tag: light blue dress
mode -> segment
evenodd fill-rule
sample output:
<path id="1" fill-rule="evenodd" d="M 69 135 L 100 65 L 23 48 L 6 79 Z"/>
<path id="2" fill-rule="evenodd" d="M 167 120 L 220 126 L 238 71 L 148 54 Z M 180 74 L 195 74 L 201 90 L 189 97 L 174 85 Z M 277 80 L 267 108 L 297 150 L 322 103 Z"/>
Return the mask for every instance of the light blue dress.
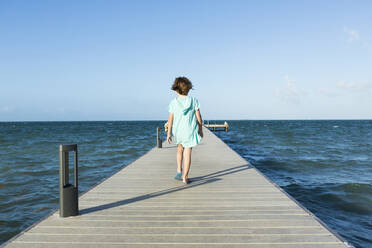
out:
<path id="1" fill-rule="evenodd" d="M 186 96 L 184 97 L 177 97 L 173 99 L 170 103 L 168 107 L 169 112 L 174 114 L 172 129 L 172 134 L 174 138 L 174 144 L 180 144 L 186 148 L 193 147 L 200 143 L 201 137 L 198 133 L 198 126 L 195 111 L 199 109 L 200 107 L 198 100 L 194 97 Z"/>

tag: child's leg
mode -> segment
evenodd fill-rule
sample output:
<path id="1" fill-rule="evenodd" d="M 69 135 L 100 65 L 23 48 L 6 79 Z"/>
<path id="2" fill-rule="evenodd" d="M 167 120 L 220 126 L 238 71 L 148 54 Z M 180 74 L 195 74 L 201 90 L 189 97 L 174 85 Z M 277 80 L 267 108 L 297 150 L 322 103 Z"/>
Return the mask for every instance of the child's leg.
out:
<path id="1" fill-rule="evenodd" d="M 182 163 L 183 157 L 184 147 L 180 144 L 178 144 L 177 159 L 177 172 L 180 173 L 182 172 Z"/>
<path id="2" fill-rule="evenodd" d="M 184 167 L 183 182 L 185 182 L 187 181 L 190 168 L 191 162 L 191 156 L 192 148 L 185 148 L 184 155 Z"/>

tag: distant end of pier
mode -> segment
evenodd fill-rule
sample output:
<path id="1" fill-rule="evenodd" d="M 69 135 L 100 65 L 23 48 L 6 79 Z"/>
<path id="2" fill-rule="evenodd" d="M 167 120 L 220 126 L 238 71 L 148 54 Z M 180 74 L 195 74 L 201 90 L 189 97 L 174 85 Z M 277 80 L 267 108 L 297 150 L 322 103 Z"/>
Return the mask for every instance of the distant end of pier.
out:
<path id="1" fill-rule="evenodd" d="M 229 130 L 229 126 L 227 122 L 225 120 L 224 124 L 219 124 L 213 123 L 215 124 L 210 124 L 210 121 L 206 121 L 208 122 L 204 122 L 203 125 L 210 130 L 216 131 L 221 130 L 223 130 L 227 132 Z M 168 128 L 168 123 L 167 121 L 164 125 L 164 131 L 167 132 Z"/>
<path id="2" fill-rule="evenodd" d="M 210 124 L 209 120 L 207 123 L 203 123 L 205 124 L 203 125 L 209 129 L 214 131 L 221 130 L 221 129 L 226 131 L 227 132 L 229 128 L 229 126 L 227 122 L 225 120 L 224 124 L 219 124 L 213 123 L 215 124 Z"/>

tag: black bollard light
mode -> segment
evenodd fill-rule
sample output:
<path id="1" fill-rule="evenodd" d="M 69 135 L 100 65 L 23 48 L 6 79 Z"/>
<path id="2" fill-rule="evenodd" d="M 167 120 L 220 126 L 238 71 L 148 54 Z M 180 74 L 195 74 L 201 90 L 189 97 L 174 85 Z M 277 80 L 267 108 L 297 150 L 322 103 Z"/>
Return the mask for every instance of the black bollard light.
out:
<path id="1" fill-rule="evenodd" d="M 60 195 L 60 209 L 59 213 L 60 217 L 75 216 L 79 214 L 78 203 L 78 158 L 77 143 L 72 145 L 60 145 L 59 150 L 60 163 L 59 164 L 59 173 Z M 69 183 L 69 152 L 74 152 L 74 185 Z"/>
<path id="2" fill-rule="evenodd" d="M 160 130 L 159 129 L 161 128 L 157 127 L 157 146 L 158 148 L 162 148 L 162 140 L 160 134 Z"/>

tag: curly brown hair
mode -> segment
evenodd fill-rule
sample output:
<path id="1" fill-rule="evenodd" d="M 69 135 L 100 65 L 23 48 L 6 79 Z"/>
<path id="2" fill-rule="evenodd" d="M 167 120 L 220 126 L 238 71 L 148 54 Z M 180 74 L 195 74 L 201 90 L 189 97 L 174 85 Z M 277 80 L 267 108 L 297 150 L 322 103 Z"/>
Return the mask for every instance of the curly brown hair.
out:
<path id="1" fill-rule="evenodd" d="M 177 77 L 174 82 L 171 88 L 173 90 L 177 92 L 182 95 L 187 95 L 189 91 L 193 87 L 191 82 L 188 78 L 184 77 Z"/>

